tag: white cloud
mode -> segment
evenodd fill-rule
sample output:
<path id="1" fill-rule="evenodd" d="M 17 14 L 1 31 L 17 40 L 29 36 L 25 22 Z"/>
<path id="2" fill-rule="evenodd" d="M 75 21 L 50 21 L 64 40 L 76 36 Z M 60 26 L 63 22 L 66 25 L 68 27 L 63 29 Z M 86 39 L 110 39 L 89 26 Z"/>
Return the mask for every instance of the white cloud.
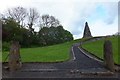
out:
<path id="1" fill-rule="evenodd" d="M 108 25 L 102 21 L 100 20 L 97 21 L 93 23 L 89 24 L 90 28 L 92 32 L 93 37 L 94 36 L 98 36 L 111 35 L 116 33 L 117 31 L 118 33 L 118 18 L 116 17 L 113 23 L 114 24 Z"/>
<path id="2" fill-rule="evenodd" d="M 117 15 L 118 17 L 118 3 L 114 3 L 113 2 L 109 3 L 103 3 L 104 8 L 105 6 L 106 12 L 108 15 L 107 15 L 105 20 L 104 21 L 109 24 L 113 24 L 112 23 L 116 17 Z"/>

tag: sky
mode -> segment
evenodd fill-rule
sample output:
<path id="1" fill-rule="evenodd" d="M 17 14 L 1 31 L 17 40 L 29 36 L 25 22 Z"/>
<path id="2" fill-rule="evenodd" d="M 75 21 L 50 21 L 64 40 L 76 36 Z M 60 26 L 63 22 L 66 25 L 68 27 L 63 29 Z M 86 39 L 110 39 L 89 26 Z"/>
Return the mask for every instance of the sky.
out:
<path id="1" fill-rule="evenodd" d="M 114 33 L 118 32 L 118 1 L 120 0 L 0 0 L 0 13 L 5 13 L 8 8 L 11 8 L 21 6 L 25 8 L 36 8 L 40 14 L 40 15 L 47 14 L 54 16 L 58 19 L 65 29 L 69 31 L 73 34 L 74 39 L 82 38 L 85 25 L 85 22 L 88 22 L 89 27 L 92 35 L 95 36 L 102 36 L 116 34 Z M 37 26 L 36 28 L 36 32 L 38 30 Z"/>

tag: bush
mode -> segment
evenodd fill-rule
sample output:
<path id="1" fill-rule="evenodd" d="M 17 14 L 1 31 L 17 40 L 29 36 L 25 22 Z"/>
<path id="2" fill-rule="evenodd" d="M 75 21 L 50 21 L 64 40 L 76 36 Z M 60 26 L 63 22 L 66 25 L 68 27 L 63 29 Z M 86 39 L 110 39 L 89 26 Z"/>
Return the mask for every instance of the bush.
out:
<path id="1" fill-rule="evenodd" d="M 10 47 L 10 43 L 8 42 L 3 42 L 2 45 L 2 50 L 5 51 L 9 51 Z"/>

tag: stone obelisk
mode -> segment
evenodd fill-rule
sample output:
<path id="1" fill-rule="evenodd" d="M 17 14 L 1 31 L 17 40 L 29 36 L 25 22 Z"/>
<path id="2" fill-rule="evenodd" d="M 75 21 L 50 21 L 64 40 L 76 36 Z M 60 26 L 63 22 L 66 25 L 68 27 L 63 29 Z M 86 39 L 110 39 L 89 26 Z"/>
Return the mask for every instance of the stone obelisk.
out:
<path id="1" fill-rule="evenodd" d="M 86 21 L 84 31 L 83 38 L 88 38 L 92 37 L 90 30 L 90 29 L 87 22 Z"/>

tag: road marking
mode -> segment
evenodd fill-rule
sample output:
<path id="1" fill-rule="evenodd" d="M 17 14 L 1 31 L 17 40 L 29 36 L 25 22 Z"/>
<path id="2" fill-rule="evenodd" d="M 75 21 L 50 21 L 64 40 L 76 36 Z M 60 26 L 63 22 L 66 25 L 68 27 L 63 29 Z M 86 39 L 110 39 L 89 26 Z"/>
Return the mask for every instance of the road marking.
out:
<path id="1" fill-rule="evenodd" d="M 73 59 L 74 61 L 76 59 L 75 54 L 73 48 L 74 47 L 72 47 Z"/>
<path id="2" fill-rule="evenodd" d="M 85 55 L 90 58 L 100 62 L 104 62 L 100 60 L 87 54 L 81 49 L 78 47 L 79 50 Z"/>

